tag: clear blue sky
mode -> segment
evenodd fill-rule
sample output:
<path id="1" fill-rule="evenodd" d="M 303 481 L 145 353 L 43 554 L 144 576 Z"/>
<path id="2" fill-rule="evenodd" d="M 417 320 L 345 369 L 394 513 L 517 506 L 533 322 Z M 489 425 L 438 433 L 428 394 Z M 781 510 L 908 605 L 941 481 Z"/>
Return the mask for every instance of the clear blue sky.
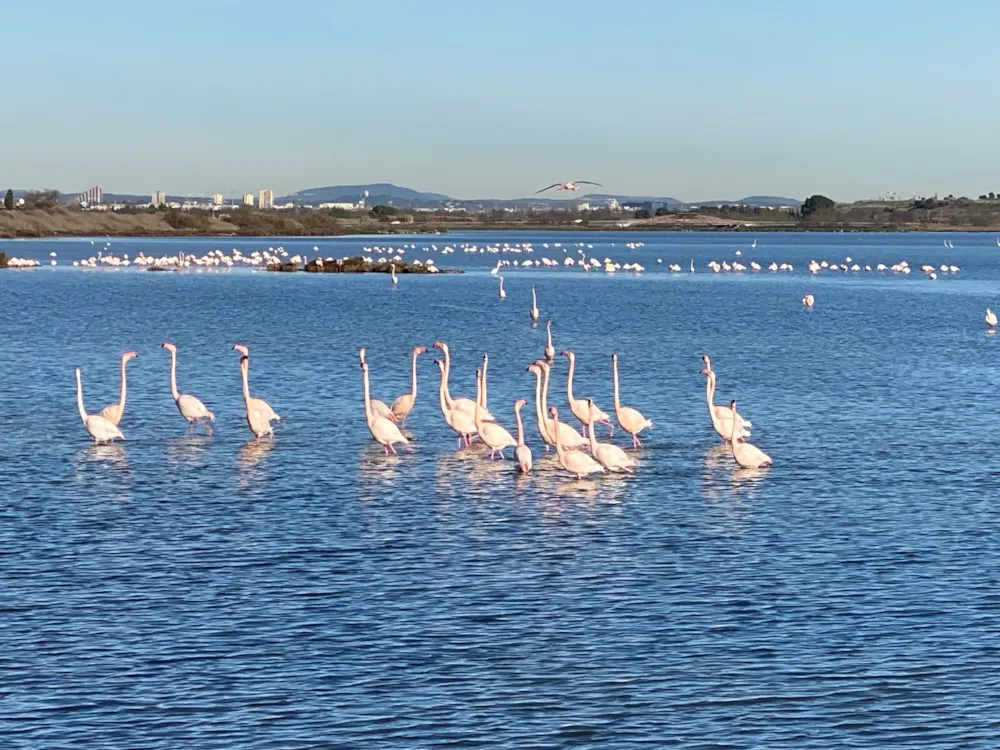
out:
<path id="1" fill-rule="evenodd" d="M 5 4 L 0 22 L 3 77 L 0 81 L 0 184 L 77 191 L 98 183 L 111 192 L 238 193 L 267 186 L 279 193 L 320 185 L 384 181 L 464 197 L 520 197 L 556 180 L 587 179 L 603 182 L 609 192 L 666 195 L 691 200 L 773 194 L 802 197 L 818 191 L 843 200 L 894 192 L 977 194 L 1000 189 L 1000 99 L 997 88 L 1000 3 L 983 0 L 827 2 L 768 0 L 605 1 L 341 0 L 172 2 L 50 0 Z"/>

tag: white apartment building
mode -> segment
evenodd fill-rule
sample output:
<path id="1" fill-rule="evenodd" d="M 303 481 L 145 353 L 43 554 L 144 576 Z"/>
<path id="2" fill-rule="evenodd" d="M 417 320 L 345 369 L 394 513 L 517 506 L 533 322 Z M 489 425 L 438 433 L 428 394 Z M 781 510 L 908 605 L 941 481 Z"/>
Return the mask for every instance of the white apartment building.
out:
<path id="1" fill-rule="evenodd" d="M 243 205 L 247 207 L 253 207 L 255 198 L 253 194 L 248 193 L 243 196 Z"/>
<path id="2" fill-rule="evenodd" d="M 167 196 L 165 192 L 157 190 L 153 193 L 151 197 L 151 204 L 154 206 L 159 206 L 167 203 Z"/>
<path id="3" fill-rule="evenodd" d="M 274 205 L 273 191 L 269 189 L 260 189 L 258 196 L 258 208 L 262 210 L 268 210 L 273 209 Z"/>

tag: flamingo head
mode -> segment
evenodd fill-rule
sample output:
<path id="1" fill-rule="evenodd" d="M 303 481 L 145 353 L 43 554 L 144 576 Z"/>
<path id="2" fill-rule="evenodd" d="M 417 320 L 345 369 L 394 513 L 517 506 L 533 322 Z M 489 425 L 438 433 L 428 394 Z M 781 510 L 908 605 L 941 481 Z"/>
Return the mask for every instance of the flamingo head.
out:
<path id="1" fill-rule="evenodd" d="M 414 353 L 415 355 L 420 354 L 422 354 L 427 352 L 427 347 L 423 346 L 419 346 L 414 348 Z"/>
<path id="2" fill-rule="evenodd" d="M 566 356 L 568 359 L 573 360 L 575 356 L 573 352 L 569 350 L 565 350 L 560 353 L 562 357 L 563 356 Z"/>
<path id="3" fill-rule="evenodd" d="M 527 371 L 532 373 L 536 375 L 540 374 L 541 371 L 537 364 L 534 363 L 526 367 Z"/>
<path id="4" fill-rule="evenodd" d="M 730 401 L 730 407 L 731 409 L 735 409 L 736 405 L 736 403 L 735 399 Z"/>
<path id="5" fill-rule="evenodd" d="M 522 399 L 517 399 L 514 404 L 515 411 L 516 410 L 518 410 L 527 403 L 525 399 L 521 398 Z"/>
<path id="6" fill-rule="evenodd" d="M 553 418 L 553 419 L 557 419 L 558 417 L 558 411 L 556 407 L 552 406 L 553 407 L 549 407 L 549 411 Z"/>
<path id="7" fill-rule="evenodd" d="M 173 354 L 176 352 L 176 347 L 173 343 L 165 342 L 160 347 L 166 349 Z"/>
<path id="8" fill-rule="evenodd" d="M 359 358 L 362 364 L 365 364 L 366 349 L 365 347 L 361 347 L 359 351 Z"/>
<path id="9" fill-rule="evenodd" d="M 614 353 L 611 355 L 612 361 L 616 363 L 618 359 L 618 357 L 617 353 Z"/>
<path id="10" fill-rule="evenodd" d="M 125 362 L 138 357 L 138 353 L 134 351 L 130 351 L 125 353 L 122 357 L 122 361 Z"/>
<path id="11" fill-rule="evenodd" d="M 435 341 L 432 346 L 439 349 L 443 352 L 448 352 L 448 347 L 444 342 L 440 341 Z"/>
<path id="12" fill-rule="evenodd" d="M 553 325 L 553 324 L 552 320 L 547 320 L 546 323 L 546 327 L 549 328 Z"/>
<path id="13" fill-rule="evenodd" d="M 245 345 L 239 344 L 234 344 L 232 348 L 235 352 L 236 351 L 240 352 L 242 357 L 248 357 L 248 349 Z"/>

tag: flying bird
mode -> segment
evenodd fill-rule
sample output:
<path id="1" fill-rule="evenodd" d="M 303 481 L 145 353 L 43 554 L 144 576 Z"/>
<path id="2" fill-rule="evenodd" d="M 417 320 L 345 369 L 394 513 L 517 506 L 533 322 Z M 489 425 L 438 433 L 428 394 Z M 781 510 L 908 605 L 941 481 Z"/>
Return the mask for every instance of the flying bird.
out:
<path id="1" fill-rule="evenodd" d="M 583 180 L 578 180 L 561 183 L 555 183 L 536 192 L 538 194 L 554 188 L 558 190 L 571 191 L 580 191 L 580 185 L 585 184 L 603 187 L 604 186 L 599 183 Z"/>

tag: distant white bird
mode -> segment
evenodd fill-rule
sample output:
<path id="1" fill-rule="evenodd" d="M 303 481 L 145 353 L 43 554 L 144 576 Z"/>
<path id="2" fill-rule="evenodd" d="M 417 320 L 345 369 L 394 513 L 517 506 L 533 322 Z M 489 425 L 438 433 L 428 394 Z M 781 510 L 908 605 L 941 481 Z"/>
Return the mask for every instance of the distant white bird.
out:
<path id="1" fill-rule="evenodd" d="M 998 318 L 996 314 L 990 308 L 986 308 L 985 321 L 987 325 L 991 328 L 995 328 L 998 322 Z"/>
<path id="2" fill-rule="evenodd" d="M 604 187 L 599 183 L 583 180 L 577 180 L 561 183 L 554 183 L 536 192 L 538 194 L 554 188 L 565 191 L 579 191 L 582 184 L 594 185 Z"/>

